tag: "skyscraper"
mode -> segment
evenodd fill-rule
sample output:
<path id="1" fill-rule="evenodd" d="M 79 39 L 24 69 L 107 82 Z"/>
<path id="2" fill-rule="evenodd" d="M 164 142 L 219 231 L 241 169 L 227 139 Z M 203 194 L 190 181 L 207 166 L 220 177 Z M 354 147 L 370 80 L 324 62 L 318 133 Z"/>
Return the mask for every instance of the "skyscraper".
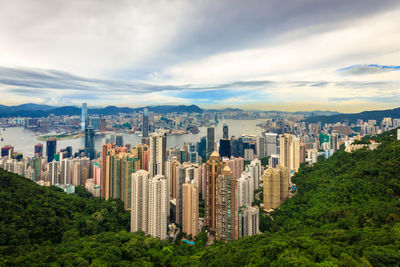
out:
<path id="1" fill-rule="evenodd" d="M 166 159 L 166 134 L 153 134 L 150 138 L 150 161 L 149 163 L 150 177 L 153 177 L 158 174 L 163 175 L 165 174 L 165 170 L 164 167 Z"/>
<path id="2" fill-rule="evenodd" d="M 257 136 L 257 147 L 256 147 L 258 158 L 264 158 L 265 156 L 265 137 L 263 136 Z"/>
<path id="3" fill-rule="evenodd" d="M 34 154 L 35 156 L 42 157 L 43 155 L 43 144 L 40 143 L 34 146 Z"/>
<path id="4" fill-rule="evenodd" d="M 149 193 L 148 189 L 149 181 L 149 173 L 144 170 L 140 170 L 132 174 L 132 180 L 131 217 L 131 232 L 135 232 L 140 230 L 146 233 L 149 230 L 147 229 L 148 223 L 148 201 Z"/>
<path id="5" fill-rule="evenodd" d="M 265 156 L 270 156 L 277 153 L 276 144 L 277 134 L 275 133 L 265 133 L 265 145 L 266 143 L 265 152 Z"/>
<path id="6" fill-rule="evenodd" d="M 227 124 L 224 124 L 223 127 L 223 139 L 229 139 L 229 129 Z"/>
<path id="7" fill-rule="evenodd" d="M 55 138 L 51 137 L 46 141 L 46 153 L 48 162 L 52 162 L 54 158 L 54 154 L 56 154 L 57 148 L 57 142 Z"/>
<path id="8" fill-rule="evenodd" d="M 214 127 L 208 127 L 207 130 L 207 158 L 213 153 L 214 149 L 215 135 L 215 131 Z"/>
<path id="9" fill-rule="evenodd" d="M 102 147 L 102 152 L 101 171 L 101 197 L 108 199 L 108 195 L 107 198 L 106 197 L 106 178 L 107 170 L 106 166 L 107 158 L 108 151 L 115 148 L 115 145 L 113 144 L 104 144 Z"/>
<path id="10" fill-rule="evenodd" d="M 168 185 L 165 176 L 161 175 L 157 175 L 149 179 L 149 183 L 148 212 L 148 230 L 147 234 L 149 234 L 154 237 L 158 237 L 161 239 L 165 239 L 167 236 L 167 219 L 169 207 Z"/>
<path id="11" fill-rule="evenodd" d="M 259 233 L 259 208 L 256 206 L 252 207 L 248 206 L 241 206 L 239 210 L 239 237 L 249 236 L 254 235 Z"/>
<path id="12" fill-rule="evenodd" d="M 205 192 L 202 194 L 205 194 L 205 215 L 204 224 L 209 226 L 210 230 L 215 230 L 216 224 L 216 209 L 215 205 L 216 201 L 216 182 L 217 178 L 222 172 L 224 165 L 219 156 L 218 152 L 214 151 L 210 156 L 210 157 L 206 164 L 206 175 Z"/>
<path id="13" fill-rule="evenodd" d="M 87 103 L 82 103 L 81 112 L 81 130 L 84 131 L 85 131 L 88 125 L 88 120 L 87 107 Z"/>
<path id="14" fill-rule="evenodd" d="M 183 186 L 183 198 L 182 221 L 182 231 L 188 235 L 192 235 L 192 237 L 197 236 L 198 232 L 198 211 L 199 205 L 198 200 L 199 198 L 198 193 L 198 189 L 196 180 L 187 179 Z"/>
<path id="15" fill-rule="evenodd" d="M 237 180 L 233 176 L 231 171 L 229 167 L 225 166 L 222 171 L 222 172 L 218 177 L 216 183 L 216 239 L 226 241 L 236 240 L 238 237 L 238 199 Z"/>
<path id="16" fill-rule="evenodd" d="M 94 130 L 92 126 L 90 125 L 86 128 L 85 133 L 85 155 L 91 159 L 89 160 L 91 160 L 95 159 L 96 155 L 94 143 Z"/>
<path id="17" fill-rule="evenodd" d="M 277 168 L 265 170 L 263 176 L 262 175 L 263 181 L 263 191 L 264 205 L 264 209 L 268 211 L 277 208 L 284 200 L 288 198 L 288 194 L 290 178 L 290 173 L 288 167 L 278 166 Z"/>
<path id="18" fill-rule="evenodd" d="M 219 153 L 221 157 L 225 157 L 230 158 L 231 156 L 231 140 L 227 139 L 221 139 L 220 142 Z"/>
<path id="19" fill-rule="evenodd" d="M 116 138 L 116 146 L 119 147 L 123 147 L 124 145 L 123 136 L 121 135 L 117 135 Z"/>
<path id="20" fill-rule="evenodd" d="M 128 153 L 126 148 L 116 147 L 118 148 L 112 149 L 107 151 L 106 161 L 105 192 L 105 198 L 116 198 L 121 199 L 124 203 L 125 209 L 129 210 L 131 205 L 130 201 L 131 197 L 131 174 L 135 171 L 135 167 L 137 159 L 137 155 Z"/>
<path id="21" fill-rule="evenodd" d="M 297 172 L 300 166 L 300 142 L 298 138 L 290 134 L 285 134 L 280 137 L 280 163 L 283 167 L 287 167 L 292 171 Z"/>
<path id="22" fill-rule="evenodd" d="M 229 158 L 223 158 L 225 165 L 229 166 L 230 170 L 232 171 L 233 177 L 235 177 L 237 179 L 239 178 L 244 170 L 244 159 L 240 157 L 236 158 L 232 158 L 228 159 Z"/>
<path id="23" fill-rule="evenodd" d="M 186 168 L 187 167 L 182 164 L 176 167 L 176 179 L 175 183 L 176 183 L 175 187 L 176 193 L 176 214 L 175 219 L 176 223 L 181 224 L 182 224 L 182 219 L 183 199 L 183 191 L 182 187 L 185 182 L 186 178 Z"/>
<path id="24" fill-rule="evenodd" d="M 149 126 L 148 109 L 146 108 L 143 109 L 142 126 L 142 136 L 146 138 L 149 137 Z"/>

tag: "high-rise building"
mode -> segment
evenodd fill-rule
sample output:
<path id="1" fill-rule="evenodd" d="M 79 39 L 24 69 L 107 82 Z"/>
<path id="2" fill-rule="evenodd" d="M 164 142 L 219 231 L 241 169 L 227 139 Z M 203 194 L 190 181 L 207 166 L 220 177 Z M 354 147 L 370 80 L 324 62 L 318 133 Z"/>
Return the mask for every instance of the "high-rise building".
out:
<path id="1" fill-rule="evenodd" d="M 220 142 L 219 153 L 221 157 L 225 157 L 230 158 L 231 156 L 231 140 L 227 139 L 221 139 Z"/>
<path id="2" fill-rule="evenodd" d="M 168 185 L 165 176 L 161 175 L 157 175 L 149 179 L 149 184 L 148 191 L 149 189 L 148 206 L 148 229 L 147 233 L 154 237 L 158 237 L 161 239 L 165 239 L 167 236 L 167 221 L 169 206 Z"/>
<path id="3" fill-rule="evenodd" d="M 259 208 L 256 206 L 252 207 L 248 206 L 241 206 L 239 210 L 239 223 L 238 221 L 239 227 L 239 232 L 238 230 L 239 237 L 249 236 L 254 235 L 259 233 Z"/>
<path id="4" fill-rule="evenodd" d="M 40 143 L 34 146 L 34 154 L 35 156 L 42 157 L 43 155 L 43 144 Z"/>
<path id="5" fill-rule="evenodd" d="M 176 182 L 177 172 L 177 168 L 180 164 L 176 157 L 172 157 L 167 160 L 165 168 L 166 168 L 166 176 L 168 183 L 170 198 L 172 199 L 176 198 Z"/>
<path id="6" fill-rule="evenodd" d="M 14 149 L 15 148 L 9 145 L 7 145 L 1 148 L 1 157 L 9 157 L 9 156 L 13 151 Z"/>
<path id="7" fill-rule="evenodd" d="M 117 147 L 117 148 L 107 151 L 106 161 L 105 192 L 105 199 L 112 198 L 117 198 L 121 199 L 124 203 L 125 209 L 129 210 L 131 203 L 131 174 L 135 171 L 136 160 L 137 162 L 137 155 L 128 153 L 126 148 Z"/>
<path id="8" fill-rule="evenodd" d="M 33 179 L 34 181 L 38 181 L 41 180 L 42 166 L 42 158 L 40 157 L 33 157 L 31 162 L 32 166 L 33 174 Z"/>
<path id="9" fill-rule="evenodd" d="M 84 133 L 88 125 L 88 120 L 87 107 L 87 103 L 82 103 L 81 112 L 81 129 Z"/>
<path id="10" fill-rule="evenodd" d="M 258 189 L 259 187 L 260 180 L 262 175 L 262 168 L 261 161 L 258 159 L 254 159 L 256 160 L 251 161 L 249 165 L 246 166 L 246 170 L 247 170 L 250 172 L 253 179 L 253 189 Z"/>
<path id="11" fill-rule="evenodd" d="M 137 144 L 135 148 L 131 149 L 132 152 L 132 150 L 136 151 L 133 153 L 137 154 L 138 160 L 138 164 L 137 169 L 140 170 L 148 170 L 148 166 L 146 166 L 145 155 L 145 154 L 148 150 L 148 146 L 144 144 Z"/>
<path id="12" fill-rule="evenodd" d="M 148 228 L 148 205 L 149 199 L 148 201 L 149 193 L 148 189 L 149 183 L 149 173 L 144 170 L 140 170 L 132 174 L 132 187 L 131 192 L 132 190 L 131 207 L 131 232 L 142 231 L 146 233 L 148 231 L 147 226 Z"/>
<path id="13" fill-rule="evenodd" d="M 240 178 L 237 180 L 238 186 L 238 203 L 239 207 L 242 207 L 243 205 L 247 206 L 251 206 L 251 205 L 254 200 L 254 185 L 253 178 L 251 172 L 248 170 L 242 173 Z"/>
<path id="14" fill-rule="evenodd" d="M 115 144 L 104 144 L 102 147 L 102 152 L 101 171 L 101 197 L 108 199 L 108 195 L 106 198 L 106 178 L 107 170 L 106 166 L 108 151 L 113 149 L 115 148 Z"/>
<path id="15" fill-rule="evenodd" d="M 91 117 L 90 120 L 90 124 L 93 128 L 95 131 L 99 131 L 101 128 L 101 121 L 100 117 Z"/>
<path id="16" fill-rule="evenodd" d="M 202 158 L 202 162 L 206 162 L 207 158 L 207 137 L 205 136 L 201 138 L 199 143 L 198 144 L 198 153 L 201 158 Z"/>
<path id="17" fill-rule="evenodd" d="M 60 183 L 63 184 L 72 184 L 72 180 L 73 170 L 73 159 L 69 158 L 63 158 L 65 159 L 61 160 L 61 169 L 60 176 L 61 174 Z"/>
<path id="18" fill-rule="evenodd" d="M 258 158 L 264 158 L 265 156 L 265 137 L 263 136 L 257 136 L 257 149 L 256 147 Z"/>
<path id="19" fill-rule="evenodd" d="M 183 197 L 182 220 L 182 231 L 188 235 L 192 235 L 192 237 L 196 237 L 198 233 L 199 209 L 198 211 L 199 205 L 198 201 L 199 197 L 198 188 L 196 180 L 187 179 L 183 186 Z"/>
<path id="20" fill-rule="evenodd" d="M 205 165 L 206 167 L 206 171 L 205 192 L 203 192 L 205 199 L 205 215 L 204 224 L 209 226 L 210 230 L 215 231 L 216 223 L 216 181 L 218 177 L 222 172 L 224 165 L 219 156 L 218 152 L 215 151 L 210 155 L 209 159 Z"/>
<path id="21" fill-rule="evenodd" d="M 288 198 L 288 194 L 290 179 L 290 173 L 288 167 L 278 166 L 277 168 L 265 170 L 263 176 L 262 175 L 263 181 L 263 191 L 264 205 L 264 209 L 268 211 L 277 208 L 284 200 Z"/>
<path id="22" fill-rule="evenodd" d="M 208 127 L 207 130 L 207 158 L 212 154 L 214 150 L 215 136 L 215 131 L 214 127 Z"/>
<path id="23" fill-rule="evenodd" d="M 142 126 L 142 136 L 146 138 L 149 137 L 149 120 L 148 109 L 146 108 L 143 109 Z"/>
<path id="24" fill-rule="evenodd" d="M 229 167 L 233 174 L 233 178 L 234 176 L 237 180 L 241 175 L 241 174 L 244 170 L 244 159 L 240 157 L 236 158 L 232 158 L 228 159 L 229 158 L 223 158 L 224 163 Z"/>
<path id="25" fill-rule="evenodd" d="M 51 137 L 46 141 L 46 150 L 47 160 L 48 162 L 52 162 L 56 153 L 57 149 L 57 142 L 55 138 Z"/>
<path id="26" fill-rule="evenodd" d="M 290 134 L 284 134 L 284 135 L 280 137 L 280 164 L 285 167 L 287 167 L 292 171 L 297 172 L 300 166 L 300 142 L 298 138 Z"/>
<path id="27" fill-rule="evenodd" d="M 182 220 L 183 200 L 183 187 L 182 187 L 185 182 L 186 178 L 186 168 L 187 167 L 182 164 L 176 167 L 176 179 L 175 183 L 176 183 L 175 187 L 176 193 L 176 209 L 175 222 L 179 224 L 182 224 Z"/>
<path id="28" fill-rule="evenodd" d="M 116 138 L 116 146 L 118 147 L 122 147 L 124 146 L 124 142 L 123 137 L 122 135 L 117 135 Z"/>
<path id="29" fill-rule="evenodd" d="M 166 159 L 166 134 L 153 134 L 150 138 L 150 161 L 149 163 L 150 177 L 154 177 L 156 175 L 163 175 L 165 174 L 165 170 L 164 166 Z"/>
<path id="30" fill-rule="evenodd" d="M 265 156 L 270 156 L 277 153 L 276 144 L 277 140 L 277 134 L 275 133 L 266 133 L 265 136 L 265 145 L 266 143 L 265 152 Z"/>
<path id="31" fill-rule="evenodd" d="M 218 177 L 216 183 L 216 239 L 226 241 L 236 240 L 238 237 L 238 199 L 237 180 L 233 176 L 231 171 L 229 167 L 225 166 L 222 171 L 222 172 Z"/>
<path id="32" fill-rule="evenodd" d="M 229 139 L 229 129 L 227 124 L 224 124 L 223 127 L 223 139 Z"/>
<path id="33" fill-rule="evenodd" d="M 106 123 L 105 119 L 101 119 L 100 122 L 100 131 L 102 131 L 102 132 L 106 131 Z"/>
<path id="34" fill-rule="evenodd" d="M 49 174 L 48 172 L 49 177 L 48 181 L 49 180 L 51 185 L 59 184 L 61 183 L 59 180 L 59 172 L 60 168 L 58 167 L 60 166 L 59 162 L 53 161 L 48 163 Z"/>
<path id="35" fill-rule="evenodd" d="M 96 156 L 94 141 L 94 130 L 92 126 L 90 124 L 85 130 L 85 156 L 89 157 L 91 161 L 92 160 L 96 158 Z"/>
<path id="36" fill-rule="evenodd" d="M 198 161 L 198 152 L 196 150 L 196 144 L 194 143 L 189 143 L 187 146 L 188 162 L 195 163 L 199 162 Z"/>

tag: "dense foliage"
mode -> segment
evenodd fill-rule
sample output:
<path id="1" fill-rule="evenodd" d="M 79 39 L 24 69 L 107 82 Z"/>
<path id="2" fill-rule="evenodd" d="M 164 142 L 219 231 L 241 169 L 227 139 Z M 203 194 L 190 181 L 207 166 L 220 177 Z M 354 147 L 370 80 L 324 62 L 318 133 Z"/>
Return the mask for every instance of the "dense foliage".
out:
<path id="1" fill-rule="evenodd" d="M 299 192 L 269 216 L 264 216 L 261 228 L 266 230 L 263 234 L 239 239 L 233 242 L 216 244 L 206 247 L 207 237 L 203 231 L 194 246 L 181 242 L 176 245 L 169 241 L 163 241 L 138 233 L 127 233 L 129 215 L 123 211 L 121 203 L 67 195 L 50 188 L 40 187 L 22 177 L 0 171 L 0 265 L 70 265 L 89 266 L 110 265 L 117 266 L 140 265 L 167 265 L 242 266 L 246 265 L 263 266 L 396 266 L 400 261 L 400 141 L 395 141 L 393 132 L 388 132 L 374 139 L 382 143 L 376 151 L 361 149 L 351 154 L 340 150 L 331 157 L 312 166 L 304 166 L 293 178 Z"/>

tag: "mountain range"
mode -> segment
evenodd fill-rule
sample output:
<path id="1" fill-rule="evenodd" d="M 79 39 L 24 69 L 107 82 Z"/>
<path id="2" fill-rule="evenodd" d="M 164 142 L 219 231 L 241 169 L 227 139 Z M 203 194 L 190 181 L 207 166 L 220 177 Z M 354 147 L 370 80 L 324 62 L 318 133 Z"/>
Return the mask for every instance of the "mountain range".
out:
<path id="1" fill-rule="evenodd" d="M 0 117 L 15 117 L 19 116 L 24 117 L 46 117 L 52 114 L 57 116 L 64 115 L 68 115 L 72 116 L 81 114 L 81 108 L 73 106 L 66 106 L 58 107 L 52 106 L 29 103 L 25 104 L 16 106 L 10 106 L 0 105 Z M 88 108 L 88 114 L 93 115 L 115 115 L 119 113 L 132 113 L 141 111 L 145 108 L 152 112 L 161 114 L 172 113 L 176 112 L 177 113 L 201 113 L 204 111 L 196 105 L 160 105 L 158 106 L 151 106 L 135 108 L 123 107 L 109 106 L 102 108 Z"/>
<path id="2" fill-rule="evenodd" d="M 387 117 L 396 118 L 400 118 L 400 108 L 394 108 L 396 109 L 378 110 L 370 111 L 366 111 L 358 113 L 343 113 L 327 116 L 326 115 L 322 116 L 311 116 L 304 120 L 308 123 L 314 123 L 321 122 L 322 124 L 329 123 L 343 122 L 347 120 L 350 124 L 352 123 L 356 123 L 359 118 L 365 121 L 370 120 L 377 120 L 378 124 L 383 118 Z"/>

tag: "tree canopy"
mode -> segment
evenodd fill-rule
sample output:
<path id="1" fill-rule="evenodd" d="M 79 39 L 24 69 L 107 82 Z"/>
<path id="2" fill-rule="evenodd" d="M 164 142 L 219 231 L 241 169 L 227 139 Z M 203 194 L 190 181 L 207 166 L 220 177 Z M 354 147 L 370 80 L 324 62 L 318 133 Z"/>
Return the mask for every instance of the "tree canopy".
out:
<path id="1" fill-rule="evenodd" d="M 150 265 L 169 266 L 299 266 L 396 266 L 400 261 L 400 141 L 396 141 L 394 131 L 373 138 L 382 144 L 374 151 L 363 149 L 350 153 L 340 150 L 331 157 L 312 166 L 305 166 L 292 178 L 297 187 L 297 194 L 283 203 L 280 208 L 273 212 L 262 221 L 264 233 L 227 243 L 218 242 L 205 248 L 207 237 L 204 231 L 196 239 L 196 244 L 192 245 L 182 242 L 163 241 L 143 234 L 129 232 L 129 213 L 124 210 L 121 201 L 88 198 L 86 194 L 68 195 L 53 188 L 39 186 L 25 178 L 0 170 L 0 265 L 34 266 L 41 265 L 60 266 L 64 265 L 93 266 L 105 265 L 122 266 Z"/>

